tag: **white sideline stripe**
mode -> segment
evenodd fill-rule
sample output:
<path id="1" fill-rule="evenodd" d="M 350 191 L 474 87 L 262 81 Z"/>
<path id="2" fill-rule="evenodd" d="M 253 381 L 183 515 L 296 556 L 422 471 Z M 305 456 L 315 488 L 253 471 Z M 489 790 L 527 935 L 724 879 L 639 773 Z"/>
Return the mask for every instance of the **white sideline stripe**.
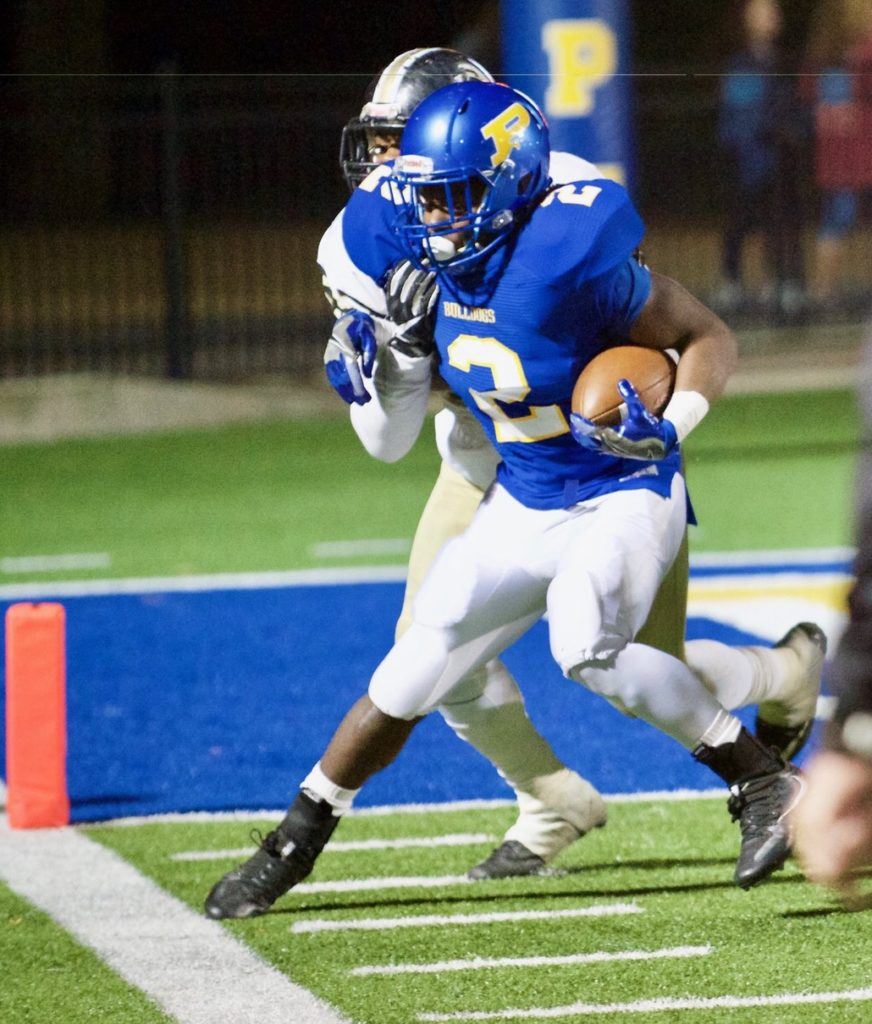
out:
<path id="1" fill-rule="evenodd" d="M 850 561 L 856 556 L 856 549 L 849 547 L 835 547 L 811 549 L 778 549 L 725 552 L 701 552 L 690 555 L 690 563 L 692 567 L 715 567 L 723 565 L 728 567 L 745 566 L 759 566 L 797 563 L 802 564 L 825 564 L 833 562 Z"/>
<path id="2" fill-rule="evenodd" d="M 649 951 L 600 952 L 557 956 L 543 956 L 461 959 L 421 964 L 367 965 L 354 968 L 349 971 L 350 975 L 358 976 L 437 973 L 495 968 L 518 967 L 562 966 L 623 961 L 643 961 L 660 959 L 685 958 L 709 955 L 713 950 L 710 945 L 666 948 Z"/>
<path id="3" fill-rule="evenodd" d="M 301 895 L 305 894 L 359 892 L 409 888 L 434 888 L 443 886 L 472 884 L 472 880 L 465 875 L 372 877 L 368 878 L 302 883 L 294 887 L 294 892 Z"/>
<path id="4" fill-rule="evenodd" d="M 92 569 L 108 569 L 111 564 L 111 556 L 104 552 L 94 553 L 75 553 L 10 557 L 0 558 L 0 571 L 4 574 L 13 574 Z"/>
<path id="5" fill-rule="evenodd" d="M 126 578 L 70 581 L 41 583 L 37 581 L 0 585 L 0 600 L 40 597 L 69 597 L 139 593 L 202 592 L 225 590 L 267 589 L 296 586 L 335 585 L 405 581 L 407 566 L 400 565 L 324 568 L 287 571 L 243 573 L 208 574 L 185 576 Z M 692 556 L 691 565 L 715 566 L 721 563 L 732 568 L 745 562 L 750 566 L 795 561 L 801 563 L 839 559 L 844 555 L 847 559 L 854 558 L 854 549 L 823 548 L 819 549 L 793 549 L 771 552 L 706 553 Z"/>
<path id="6" fill-rule="evenodd" d="M 0 875 L 12 889 L 50 916 L 131 984 L 138 987 L 179 1024 L 214 1024 L 217 1020 L 240 1024 L 348 1024 L 347 1019 L 263 961 L 216 922 L 206 919 L 159 887 L 110 850 L 71 829 L 11 830 L 4 815 L 0 820 Z"/>
<path id="7" fill-rule="evenodd" d="M 872 987 L 842 991 L 815 993 L 787 993 L 770 996 L 741 997 L 737 996 L 675 998 L 667 997 L 628 1003 L 601 1004 L 577 1003 L 564 1006 L 547 1008 L 513 1009 L 498 1011 L 439 1013 L 419 1013 L 417 1019 L 423 1022 L 517 1020 L 533 1018 L 537 1020 L 588 1015 L 662 1012 L 666 1011 L 779 1006 L 865 1001 L 872 1000 Z"/>
<path id="8" fill-rule="evenodd" d="M 82 823 L 81 827 L 132 827 L 145 825 L 224 821 L 244 823 L 272 818 L 286 811 L 286 806 L 253 810 L 173 812 L 141 816 L 128 816 L 95 822 L 88 824 Z M 422 814 L 440 812 L 460 812 L 470 810 L 488 810 L 515 806 L 515 800 L 502 798 L 498 799 L 476 799 L 435 803 L 415 803 L 352 809 L 344 817 L 386 816 L 396 814 Z M 689 800 L 702 800 L 726 797 L 724 787 L 698 790 L 680 789 L 668 791 L 647 791 L 632 793 L 604 794 L 604 798 L 607 803 L 671 802 Z"/>
<path id="9" fill-rule="evenodd" d="M 478 925 L 512 921 L 547 920 L 551 921 L 562 918 L 601 917 L 644 913 L 636 903 L 613 903 L 573 909 L 545 911 L 512 911 L 477 914 L 425 915 L 394 918 L 323 919 L 295 922 L 289 930 L 294 933 L 312 933 L 342 931 L 378 931 L 402 928 L 413 928 Z"/>
<path id="10" fill-rule="evenodd" d="M 206 592 L 226 590 L 270 589 L 299 586 L 344 585 L 367 583 L 400 582 L 406 580 L 407 566 L 363 566 L 356 568 L 326 568 L 277 572 L 208 574 L 204 575 L 86 580 L 41 583 L 37 581 L 0 586 L 0 599 L 97 596 L 181 592 Z"/>
<path id="11" fill-rule="evenodd" d="M 377 538 L 373 539 L 330 541 L 320 542 L 311 546 L 310 552 L 313 558 L 337 558 L 384 555 L 407 555 L 411 548 L 411 540 L 407 538 Z"/>
<path id="12" fill-rule="evenodd" d="M 453 847 L 482 844 L 496 841 L 497 837 L 489 834 L 478 833 L 476 834 L 451 834 L 427 837 L 334 841 L 325 848 L 324 854 L 355 851 L 442 847 Z M 251 847 L 235 849 L 184 851 L 169 855 L 170 861 L 208 861 L 248 857 L 251 853 Z"/>
<path id="13" fill-rule="evenodd" d="M 765 592 L 775 589 L 793 589 L 798 592 L 812 584 L 815 588 L 842 586 L 853 577 L 847 572 L 833 572 L 810 574 L 800 570 L 796 571 L 789 570 L 770 573 L 755 573 L 751 571 L 741 574 L 708 575 L 704 577 L 692 577 L 689 586 L 689 598 L 691 602 L 704 598 L 707 591 L 728 589 L 737 590 L 757 590 Z"/>
<path id="14" fill-rule="evenodd" d="M 824 695 L 820 695 L 817 700 L 815 715 L 816 720 L 825 721 L 829 721 L 833 716 L 836 706 L 838 698 L 834 696 Z"/>

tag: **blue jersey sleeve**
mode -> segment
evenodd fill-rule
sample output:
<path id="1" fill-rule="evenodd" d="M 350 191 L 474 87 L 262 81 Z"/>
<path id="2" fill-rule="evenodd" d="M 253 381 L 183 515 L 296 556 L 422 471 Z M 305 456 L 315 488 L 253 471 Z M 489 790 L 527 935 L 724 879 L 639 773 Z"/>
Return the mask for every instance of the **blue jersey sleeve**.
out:
<path id="1" fill-rule="evenodd" d="M 585 285 L 583 291 L 601 331 L 602 336 L 610 340 L 626 340 L 632 326 L 649 296 L 651 289 L 651 272 L 632 256 L 624 259 L 610 270 Z"/>
<path id="2" fill-rule="evenodd" d="M 371 191 L 366 189 L 365 182 L 352 195 L 345 208 L 342 226 L 343 242 L 350 258 L 358 269 L 382 286 L 391 267 L 407 255 L 398 236 L 393 229 L 396 214 L 393 203 L 381 193 L 381 186 Z"/>

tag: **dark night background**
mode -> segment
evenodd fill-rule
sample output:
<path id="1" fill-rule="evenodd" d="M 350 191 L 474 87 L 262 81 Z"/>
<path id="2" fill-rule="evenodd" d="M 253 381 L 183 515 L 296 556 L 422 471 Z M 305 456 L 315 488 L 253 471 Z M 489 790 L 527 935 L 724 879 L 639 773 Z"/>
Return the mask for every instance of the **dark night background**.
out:
<path id="1" fill-rule="evenodd" d="M 398 53 L 420 46 L 452 46 L 480 59 L 497 76 L 512 74 L 500 55 L 499 0 L 421 0 L 410 2 L 311 0 L 0 0 L 0 151 L 0 243 L 0 275 L 7 297 L 0 291 L 0 376 L 87 369 L 240 379 L 274 372 L 321 373 L 321 341 L 328 316 L 315 261 L 318 240 L 349 194 L 338 161 L 342 126 L 359 111 L 368 82 Z M 649 228 L 648 256 L 700 296 L 713 295 L 719 283 L 721 234 L 729 198 L 734 192 L 718 143 L 719 75 L 738 46 L 739 0 L 629 0 L 633 41 L 634 198 Z M 811 119 L 804 109 L 789 124 L 800 139 L 795 159 L 799 201 L 791 206 L 790 220 L 810 232 L 817 216 Z M 786 43 L 799 69 L 811 17 L 821 0 L 782 0 Z M 765 274 L 759 248 L 751 249 L 750 280 L 762 296 Z M 747 323 L 766 322 L 765 298 L 748 302 Z M 866 257 L 843 262 L 865 276 Z M 845 290 L 867 295 L 852 279 Z"/>
<path id="2" fill-rule="evenodd" d="M 432 0 L 412 3 L 359 0 L 352 2 L 283 2 L 276 0 L 155 0 L 142 4 L 116 0 L 5 0 L 5 28 L 0 35 L 0 69 L 7 73 L 85 72 L 148 73 L 170 58 L 186 73 L 372 74 L 394 55 L 413 46 L 455 43 L 477 28 L 492 52 L 475 54 L 483 59 L 492 57 L 498 5 L 494 0 Z M 730 43 L 731 24 L 737 4 L 731 0 L 631 0 L 637 70 L 713 72 L 719 68 Z M 795 0 L 785 5 L 788 35 L 798 47 L 816 0 Z"/>

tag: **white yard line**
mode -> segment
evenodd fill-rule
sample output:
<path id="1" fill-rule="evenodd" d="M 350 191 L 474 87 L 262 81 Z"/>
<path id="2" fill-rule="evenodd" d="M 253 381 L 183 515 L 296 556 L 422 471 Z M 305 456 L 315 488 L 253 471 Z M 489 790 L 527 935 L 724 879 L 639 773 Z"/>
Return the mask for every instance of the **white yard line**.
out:
<path id="1" fill-rule="evenodd" d="M 0 559 L 0 573 L 7 574 L 41 573 L 59 571 L 107 569 L 111 566 L 111 556 L 103 551 L 94 553 L 76 553 L 7 557 Z"/>
<path id="2" fill-rule="evenodd" d="M 363 583 L 401 582 L 406 579 L 406 565 L 390 566 L 364 566 L 356 568 L 317 569 L 280 572 L 234 573 L 184 576 L 86 580 L 41 583 L 35 582 L 0 585 L 0 600 L 36 597 L 71 597 L 183 592 L 206 592 L 226 590 L 244 590 L 327 585 L 347 585 Z"/>
<path id="3" fill-rule="evenodd" d="M 288 571 L 192 575 L 186 576 L 77 580 L 58 582 L 32 582 L 0 585 L 0 599 L 9 600 L 37 597 L 71 597 L 138 593 L 205 592 L 223 590 L 269 589 L 300 586 L 338 585 L 365 583 L 400 582 L 405 581 L 407 566 L 400 565 L 324 568 Z M 774 565 L 821 563 L 852 559 L 855 551 L 847 548 L 822 548 L 716 553 L 705 553 L 692 556 L 690 565 L 710 568 L 722 565 L 732 569 L 747 563 L 750 569 Z"/>
<path id="4" fill-rule="evenodd" d="M 380 965 L 367 965 L 350 969 L 349 974 L 357 976 L 440 973 L 462 971 L 474 971 L 493 968 L 514 968 L 547 967 L 663 959 L 686 958 L 709 955 L 713 950 L 710 945 L 666 948 L 648 951 L 599 952 L 556 956 L 541 956 L 461 959 L 428 963 L 415 963 Z"/>
<path id="5" fill-rule="evenodd" d="M 576 918 L 618 916 L 643 913 L 642 909 L 633 902 L 595 905 L 589 907 L 546 911 L 512 911 L 476 914 L 424 915 L 395 918 L 319 919 L 294 922 L 289 930 L 295 934 L 346 931 L 386 931 L 403 928 L 450 927 L 479 925 L 512 921 L 551 920 L 566 918 Z"/>
<path id="6" fill-rule="evenodd" d="M 801 1005 L 867 1001 L 872 1000 L 872 987 L 842 991 L 815 993 L 786 993 L 777 995 L 744 997 L 736 996 L 673 998 L 667 997 L 628 1003 L 600 1004 L 580 1003 L 548 1008 L 511 1009 L 497 1011 L 459 1011 L 451 1013 L 419 1013 L 417 1019 L 424 1022 L 522 1020 L 533 1018 L 537 1020 L 589 1015 L 628 1014 L 711 1009 Z"/>
<path id="7" fill-rule="evenodd" d="M 55 920 L 130 983 L 140 989 L 179 1024 L 213 1024 L 217 1021 L 251 1024 L 348 1024 L 343 1016 L 259 958 L 218 923 L 210 921 L 158 887 L 113 852 L 70 828 L 50 830 L 9 830 L 5 817 L 0 818 L 0 875 L 11 888 Z"/>
<path id="8" fill-rule="evenodd" d="M 313 544 L 310 549 L 311 556 L 316 559 L 345 558 L 366 556 L 407 555 L 411 548 L 411 540 L 407 538 L 373 538 L 369 539 L 326 541 Z"/>
<path id="9" fill-rule="evenodd" d="M 472 834 L 451 834 L 423 837 L 337 841 L 332 842 L 324 849 L 324 854 L 362 851 L 442 847 L 456 847 L 483 844 L 496 841 L 497 837 L 489 834 L 476 833 Z M 210 861 L 248 857 L 252 851 L 252 847 L 232 849 L 182 851 L 171 855 L 167 858 L 172 861 Z"/>
<path id="10" fill-rule="evenodd" d="M 856 552 L 854 548 L 846 547 L 833 548 L 748 550 L 727 552 L 702 552 L 693 554 L 690 559 L 691 567 L 708 568 L 716 568 L 722 566 L 732 568 L 745 566 L 756 567 L 771 565 L 808 564 L 828 564 L 834 562 L 850 562 L 855 556 Z"/>

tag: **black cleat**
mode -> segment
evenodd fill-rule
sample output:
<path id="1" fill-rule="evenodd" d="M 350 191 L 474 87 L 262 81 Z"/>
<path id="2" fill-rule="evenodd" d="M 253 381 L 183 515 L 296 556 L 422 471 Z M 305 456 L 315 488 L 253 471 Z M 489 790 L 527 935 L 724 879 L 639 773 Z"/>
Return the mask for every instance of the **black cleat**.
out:
<path id="1" fill-rule="evenodd" d="M 783 866 L 791 851 L 792 837 L 788 816 L 803 795 L 805 784 L 799 770 L 788 763 L 780 771 L 753 777 L 732 786 L 728 807 L 734 821 L 739 820 L 742 835 L 740 852 L 734 875 L 735 883 L 745 890 L 758 884 Z"/>
<path id="2" fill-rule="evenodd" d="M 473 880 L 479 880 L 539 875 L 548 873 L 545 861 L 516 840 L 508 840 L 493 850 L 485 860 L 471 868 L 467 873 L 467 877 Z"/>
<path id="3" fill-rule="evenodd" d="M 216 919 L 253 917 L 265 913 L 277 899 L 308 876 L 317 858 L 339 821 L 334 815 L 332 806 L 301 791 L 278 827 L 262 839 L 258 836 L 259 849 L 246 862 L 222 877 L 211 890 L 205 901 L 206 916 Z"/>
<path id="4" fill-rule="evenodd" d="M 754 733 L 757 739 L 766 746 L 774 749 L 787 761 L 797 756 L 805 746 L 810 736 L 814 723 L 813 717 L 796 726 L 780 726 L 767 722 L 758 715 L 756 719 Z"/>
<path id="5" fill-rule="evenodd" d="M 816 623 L 801 622 L 790 629 L 774 646 L 792 651 L 796 656 L 796 668 L 785 683 L 785 692 L 779 699 L 761 703 L 758 708 L 754 731 L 756 738 L 767 748 L 774 747 L 785 761 L 792 761 L 806 744 L 812 730 L 827 647 L 827 637 Z"/>

